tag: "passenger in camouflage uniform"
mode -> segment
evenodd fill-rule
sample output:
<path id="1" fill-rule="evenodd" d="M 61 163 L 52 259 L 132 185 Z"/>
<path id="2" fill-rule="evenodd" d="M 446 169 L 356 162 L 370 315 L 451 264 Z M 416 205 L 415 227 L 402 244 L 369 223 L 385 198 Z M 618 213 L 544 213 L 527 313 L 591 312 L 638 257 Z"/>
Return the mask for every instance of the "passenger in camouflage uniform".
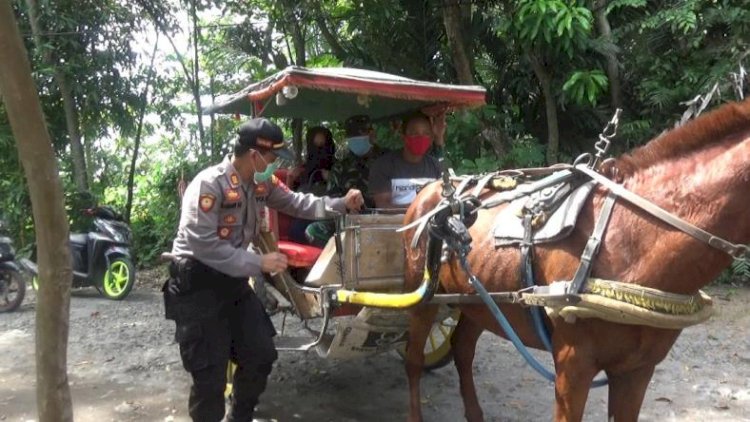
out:
<path id="1" fill-rule="evenodd" d="M 356 189 L 362 192 L 367 207 L 374 207 L 375 203 L 372 198 L 367 192 L 369 169 L 371 163 L 381 155 L 383 151 L 375 144 L 375 137 L 369 117 L 364 115 L 358 115 L 348 118 L 345 122 L 345 134 L 347 142 L 347 150 L 343 158 L 337 161 L 334 165 L 329 176 L 328 187 L 326 195 L 331 196 L 339 196 L 351 189 Z M 308 242 L 313 246 L 324 247 L 335 231 L 335 223 L 331 220 L 314 222 L 307 227 L 305 233 Z"/>

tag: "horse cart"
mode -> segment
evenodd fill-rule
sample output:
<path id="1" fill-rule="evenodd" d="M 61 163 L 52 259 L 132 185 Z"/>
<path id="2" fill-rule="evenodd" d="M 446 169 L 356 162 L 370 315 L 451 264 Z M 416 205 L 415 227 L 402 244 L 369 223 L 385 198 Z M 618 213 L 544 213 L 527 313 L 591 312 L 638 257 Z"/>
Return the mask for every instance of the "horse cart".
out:
<path id="1" fill-rule="evenodd" d="M 405 214 L 377 213 L 337 216 L 337 232 L 322 251 L 285 240 L 284 216 L 268 213 L 268 227 L 257 246 L 263 251 L 281 251 L 289 257 L 291 270 L 270 276 L 268 285 L 283 309 L 298 316 L 310 330 L 309 338 L 280 338 L 280 350 L 314 350 L 323 357 L 348 358 L 397 349 L 406 355 L 410 394 L 410 420 L 421 421 L 419 378 L 424 370 L 447 364 L 452 352 L 458 370 L 466 417 L 472 421 L 483 420 L 471 374 L 476 342 L 485 329 L 509 339 L 532 367 L 556 385 L 556 420 L 581 420 L 590 386 L 609 384 L 609 416 L 615 420 L 637 420 L 645 391 L 656 364 L 662 361 L 683 328 L 703 322 L 712 315 L 712 300 L 700 291 L 734 258 L 750 258 L 748 229 L 734 228 L 729 219 L 746 211 L 747 180 L 750 145 L 750 101 L 730 105 L 661 136 L 635 151 L 613 160 L 606 155 L 618 124 L 619 110 L 600 135 L 593 154 L 582 154 L 574 163 L 542 168 L 508 170 L 458 177 L 444 170 L 441 182 L 425 186 Z M 481 106 L 485 101 L 483 88 L 435 84 L 353 69 L 316 69 L 289 68 L 217 103 L 206 111 L 334 121 L 361 113 L 382 121 L 414 111 Z M 541 366 L 525 347 L 550 350 L 555 364 L 554 373 Z M 593 379 L 601 371 L 608 379 Z"/>
<path id="2" fill-rule="evenodd" d="M 255 283 L 256 290 L 265 288 L 278 309 L 303 321 L 309 335 L 302 337 L 287 336 L 283 325 L 276 340 L 278 351 L 313 351 L 324 358 L 355 358 L 395 350 L 403 355 L 407 336 L 408 316 L 404 309 L 418 302 L 424 294 L 386 295 L 404 292 L 404 255 L 400 233 L 395 232 L 404 221 L 403 210 L 370 210 L 364 213 L 335 216 L 337 231 L 323 249 L 293 242 L 288 238 L 289 216 L 268 209 L 265 227 L 256 246 L 263 252 L 279 251 L 287 255 L 290 269 L 267 277 L 264 283 Z M 218 98 L 203 114 L 214 113 L 284 118 L 300 118 L 313 121 L 340 122 L 353 115 L 367 115 L 375 123 L 398 119 L 413 112 L 440 109 L 452 110 L 482 106 L 485 102 L 485 89 L 478 86 L 458 86 L 418 81 L 384 73 L 348 68 L 309 69 L 290 67 L 232 95 Z M 425 370 L 437 368 L 450 362 L 450 338 L 458 318 L 458 313 L 444 305 L 425 347 Z M 276 174 L 284 181 L 285 168 Z M 388 307 L 383 309 L 383 299 Z"/>

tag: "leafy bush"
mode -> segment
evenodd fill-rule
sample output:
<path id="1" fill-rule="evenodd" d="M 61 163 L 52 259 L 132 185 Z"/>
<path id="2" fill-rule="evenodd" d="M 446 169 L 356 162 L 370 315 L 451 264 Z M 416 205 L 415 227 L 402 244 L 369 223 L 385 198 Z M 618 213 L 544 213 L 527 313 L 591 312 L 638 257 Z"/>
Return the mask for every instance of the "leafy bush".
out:
<path id="1" fill-rule="evenodd" d="M 722 284 L 737 284 L 750 286 L 750 260 L 746 259 L 735 259 L 730 266 L 725 269 L 715 281 L 715 283 Z"/>

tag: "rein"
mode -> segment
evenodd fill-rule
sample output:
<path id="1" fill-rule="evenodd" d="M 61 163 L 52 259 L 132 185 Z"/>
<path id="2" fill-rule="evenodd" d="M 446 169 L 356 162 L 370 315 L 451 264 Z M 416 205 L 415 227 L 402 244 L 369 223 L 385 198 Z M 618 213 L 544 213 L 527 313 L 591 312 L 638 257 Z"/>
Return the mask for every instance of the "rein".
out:
<path id="1" fill-rule="evenodd" d="M 629 202 L 642 210 L 702 242 L 707 244 L 712 247 L 722 251 L 735 258 L 750 258 L 750 251 L 748 245 L 740 244 L 735 244 L 708 232 L 672 214 L 642 197 L 626 189 L 621 185 L 616 183 L 584 165 L 579 164 L 574 167 L 575 170 L 581 172 L 609 190 L 613 194 Z"/>

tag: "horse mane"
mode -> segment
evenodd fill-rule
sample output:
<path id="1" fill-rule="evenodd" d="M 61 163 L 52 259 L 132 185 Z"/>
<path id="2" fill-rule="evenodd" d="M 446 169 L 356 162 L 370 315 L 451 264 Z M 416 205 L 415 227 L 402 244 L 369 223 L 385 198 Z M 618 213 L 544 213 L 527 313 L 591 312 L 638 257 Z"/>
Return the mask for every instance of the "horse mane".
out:
<path id="1" fill-rule="evenodd" d="M 658 136 L 644 145 L 618 158 L 614 164 L 622 178 L 633 174 L 636 170 L 646 168 L 663 161 L 684 156 L 709 146 L 720 143 L 730 136 L 744 130 L 750 129 L 750 99 L 740 102 L 732 102 L 699 117 L 678 128 L 669 131 Z"/>

